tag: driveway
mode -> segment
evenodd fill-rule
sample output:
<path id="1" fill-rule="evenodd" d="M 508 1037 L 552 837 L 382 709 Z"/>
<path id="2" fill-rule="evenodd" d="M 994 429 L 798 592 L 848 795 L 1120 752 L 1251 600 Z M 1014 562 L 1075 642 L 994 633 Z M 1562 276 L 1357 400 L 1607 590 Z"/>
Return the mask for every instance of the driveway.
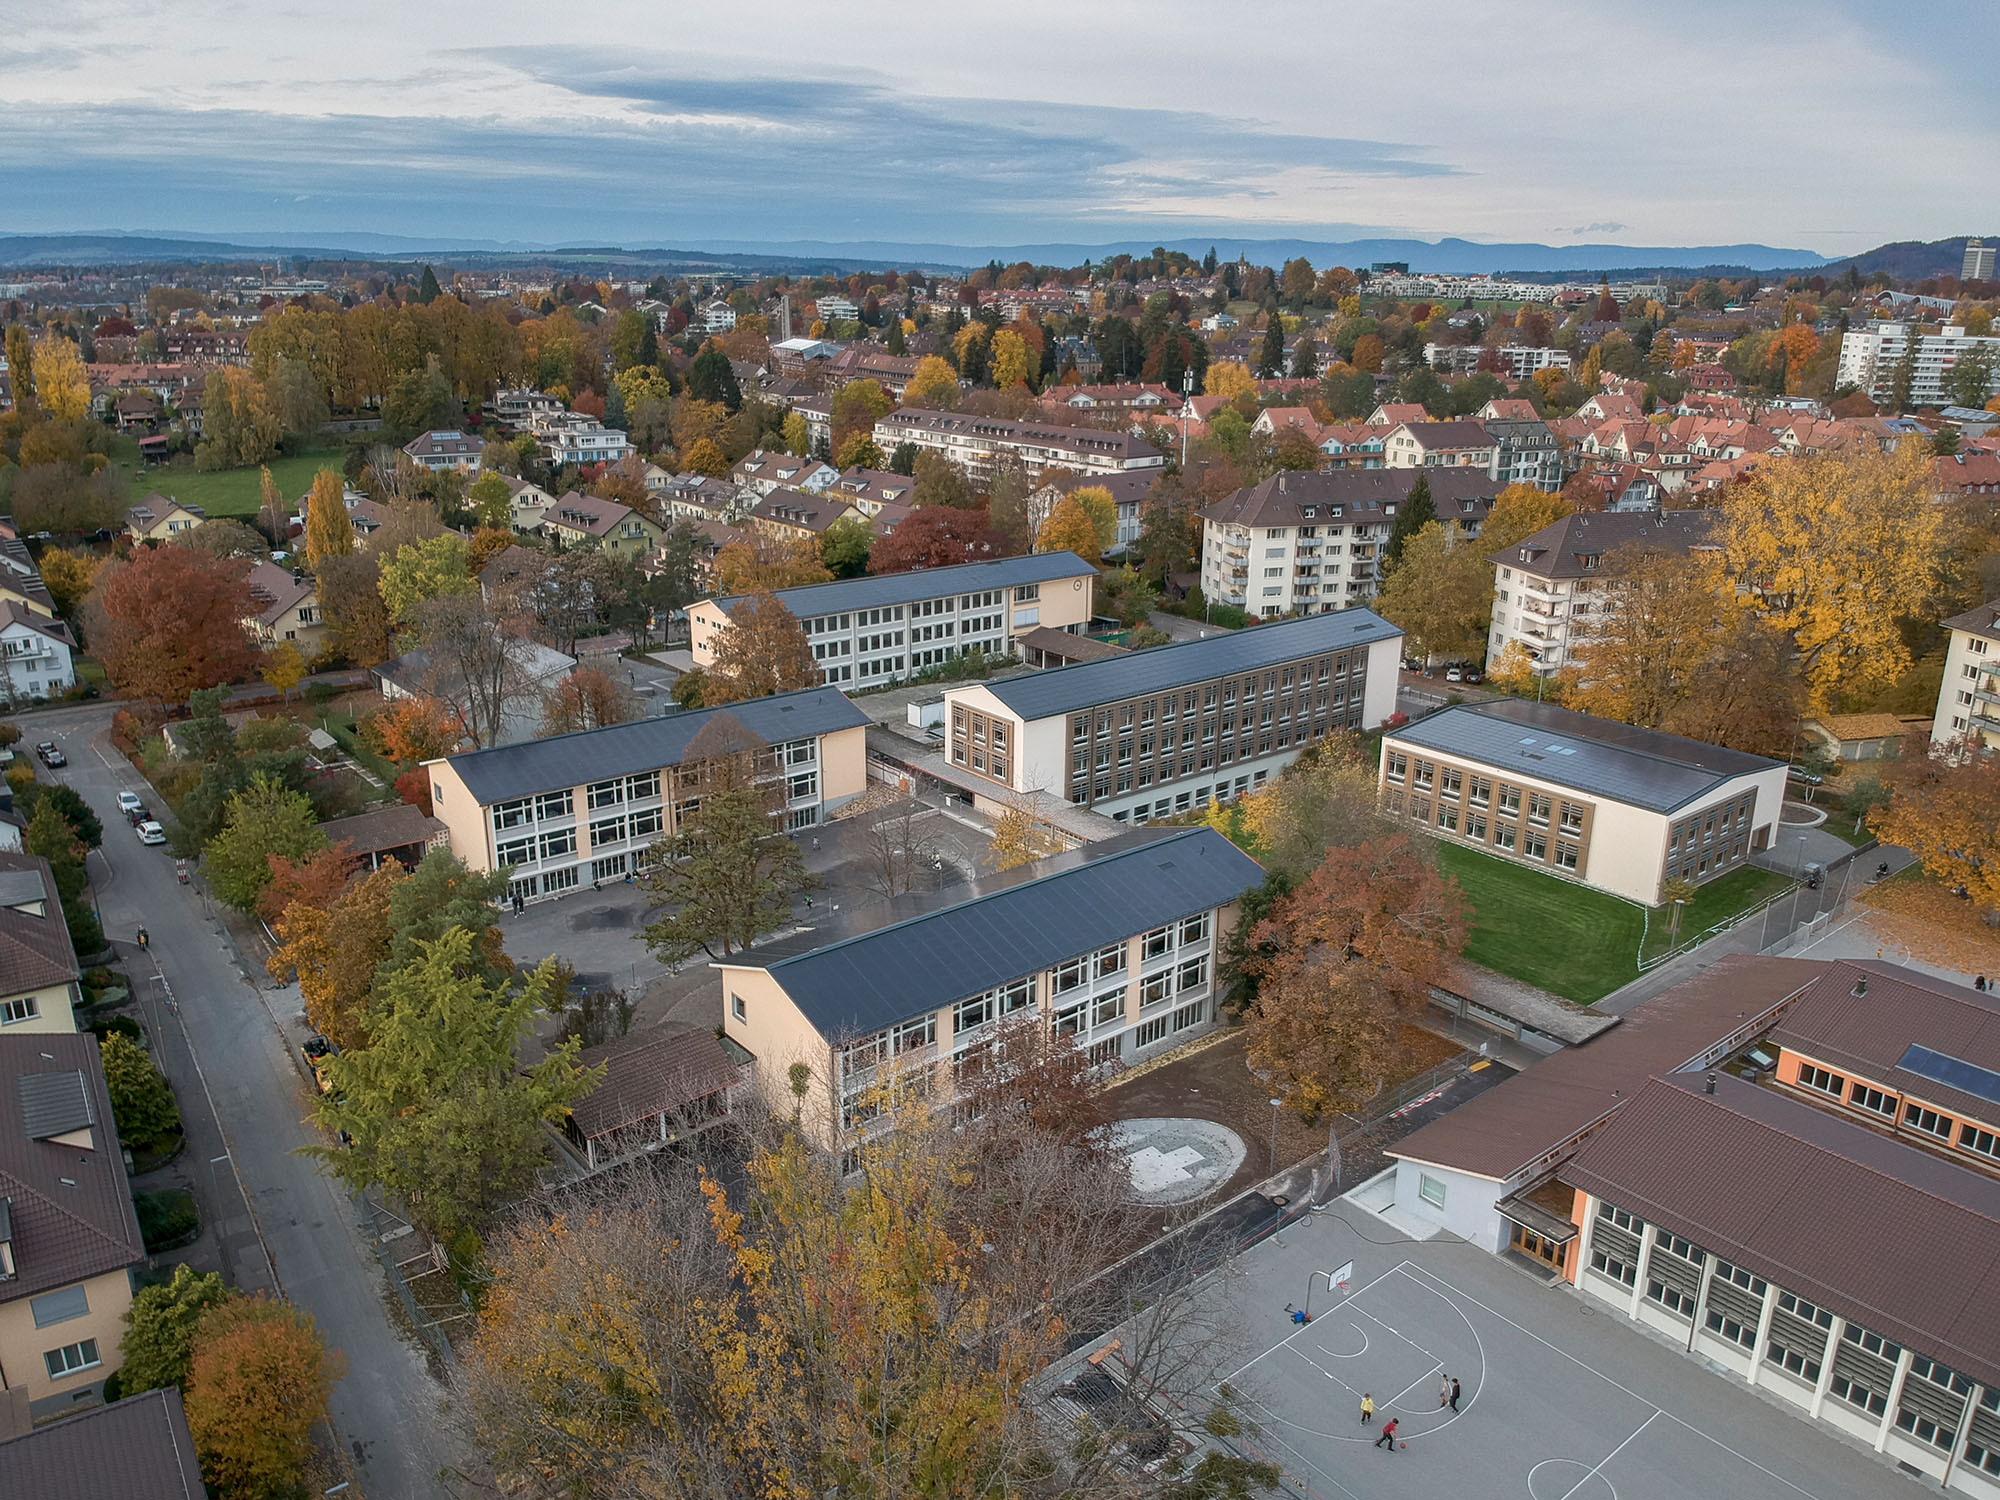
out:
<path id="1" fill-rule="evenodd" d="M 385 1305 L 385 1288 L 350 1199 L 296 1152 L 320 1139 L 305 1121 L 306 1090 L 261 986 L 246 977 L 224 932 L 196 887 L 178 885 L 170 857 L 137 843 L 115 805 L 118 790 L 149 791 L 104 739 L 110 706 L 37 714 L 22 725 L 28 739 L 56 738 L 71 762 L 59 776 L 81 792 L 105 824 L 105 848 L 89 861 L 104 926 L 135 976 L 154 968 L 164 978 L 148 1018 L 166 1038 L 163 1060 L 190 1123 L 189 1164 L 202 1211 L 230 1277 L 249 1288 L 275 1284 L 316 1320 L 330 1346 L 345 1353 L 349 1371 L 332 1393 L 332 1415 L 355 1460 L 358 1489 L 374 1500 L 421 1500 L 445 1494 L 435 1476 L 459 1457 L 436 1423 L 439 1392 L 419 1355 L 392 1327 Z M 142 925 L 150 931 L 149 963 L 130 963 L 132 934 Z M 178 1009 L 164 1010 L 168 986 Z"/>

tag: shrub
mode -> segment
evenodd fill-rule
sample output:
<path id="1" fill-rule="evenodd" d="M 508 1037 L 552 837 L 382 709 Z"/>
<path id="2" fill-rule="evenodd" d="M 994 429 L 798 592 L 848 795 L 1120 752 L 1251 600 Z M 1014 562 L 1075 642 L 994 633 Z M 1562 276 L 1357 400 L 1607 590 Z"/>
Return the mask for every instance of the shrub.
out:
<path id="1" fill-rule="evenodd" d="M 199 1217 L 191 1191 L 176 1188 L 157 1192 L 133 1193 L 133 1202 L 145 1248 L 150 1254 L 170 1249 L 193 1239 L 199 1230 Z"/>

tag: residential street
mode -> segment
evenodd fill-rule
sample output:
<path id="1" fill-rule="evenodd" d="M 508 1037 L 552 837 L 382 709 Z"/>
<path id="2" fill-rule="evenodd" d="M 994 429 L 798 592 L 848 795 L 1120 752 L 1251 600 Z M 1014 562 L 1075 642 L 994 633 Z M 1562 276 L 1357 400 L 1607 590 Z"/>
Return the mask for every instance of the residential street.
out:
<path id="1" fill-rule="evenodd" d="M 81 791 L 105 825 L 104 850 L 89 862 L 104 926 L 144 993 L 149 969 L 131 946 L 139 926 L 150 930 L 150 957 L 165 975 L 220 1124 L 221 1140 L 205 1140 L 201 1083 L 158 1002 L 148 1019 L 168 1032 L 165 1063 L 190 1122 L 192 1167 L 205 1221 L 211 1219 L 230 1276 L 249 1288 L 270 1284 L 258 1242 L 259 1228 L 285 1295 L 314 1316 L 330 1345 L 345 1355 L 349 1369 L 331 1398 L 333 1417 L 355 1461 L 358 1489 L 371 1500 L 423 1500 L 446 1493 L 435 1478 L 455 1453 L 435 1421 L 439 1391 L 420 1356 L 391 1324 L 378 1264 L 357 1232 L 358 1215 L 349 1199 L 296 1150 L 319 1139 L 303 1118 L 307 1094 L 258 986 L 246 980 L 225 937 L 195 888 L 178 885 L 170 855 L 139 844 L 116 807 L 116 792 L 129 789 L 158 801 L 104 739 L 111 705 L 23 716 L 26 740 L 56 739 L 70 760 L 59 776 Z M 237 1197 L 226 1153 L 230 1153 L 251 1205 L 246 1215 Z"/>

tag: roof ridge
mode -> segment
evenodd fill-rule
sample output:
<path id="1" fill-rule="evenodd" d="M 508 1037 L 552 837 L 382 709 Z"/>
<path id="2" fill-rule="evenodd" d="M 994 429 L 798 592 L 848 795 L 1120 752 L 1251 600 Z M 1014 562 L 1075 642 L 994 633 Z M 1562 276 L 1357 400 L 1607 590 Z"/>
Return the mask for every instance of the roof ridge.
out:
<path id="1" fill-rule="evenodd" d="M 501 752 L 513 752 L 585 736 L 597 735 L 619 729 L 635 730 L 645 726 L 670 726 L 683 724 L 696 717 L 773 703 L 785 699 L 832 691 L 840 694 L 840 689 L 832 683 L 822 683 L 808 687 L 725 704 L 625 721 L 621 724 L 596 726 L 509 744 L 487 746 L 438 757 L 420 764 L 461 762 Z"/>

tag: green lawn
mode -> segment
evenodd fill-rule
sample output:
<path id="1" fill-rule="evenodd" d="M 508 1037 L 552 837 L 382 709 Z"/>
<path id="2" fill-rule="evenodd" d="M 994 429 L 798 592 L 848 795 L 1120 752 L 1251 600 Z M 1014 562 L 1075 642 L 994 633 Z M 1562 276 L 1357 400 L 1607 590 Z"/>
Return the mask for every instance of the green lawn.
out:
<path id="1" fill-rule="evenodd" d="M 127 467 L 135 500 L 154 490 L 187 505 L 200 506 L 211 517 L 254 517 L 261 504 L 260 470 L 254 467 L 207 472 L 177 464 L 144 469 L 138 467 L 136 445 L 124 438 L 113 444 L 113 457 Z M 307 491 L 317 470 L 324 465 L 339 468 L 346 449 L 340 446 L 321 446 L 295 456 L 273 458 L 268 466 L 279 491 L 289 501 L 295 501 Z M 123 445 L 130 444 L 129 456 Z"/>
<path id="2" fill-rule="evenodd" d="M 1441 869 L 1457 878 L 1475 914 L 1464 956 L 1474 962 L 1576 1002 L 1590 1004 L 1637 976 L 1637 960 L 1647 916 L 1640 906 L 1441 839 L 1436 845 Z"/>
<path id="3" fill-rule="evenodd" d="M 1682 943 L 1779 893 L 1790 890 L 1796 882 L 1782 873 L 1748 865 L 1703 886 L 1683 914 L 1679 939 Z M 1646 947 L 1648 958 L 1667 951 L 1671 912 L 1654 911 Z"/>

